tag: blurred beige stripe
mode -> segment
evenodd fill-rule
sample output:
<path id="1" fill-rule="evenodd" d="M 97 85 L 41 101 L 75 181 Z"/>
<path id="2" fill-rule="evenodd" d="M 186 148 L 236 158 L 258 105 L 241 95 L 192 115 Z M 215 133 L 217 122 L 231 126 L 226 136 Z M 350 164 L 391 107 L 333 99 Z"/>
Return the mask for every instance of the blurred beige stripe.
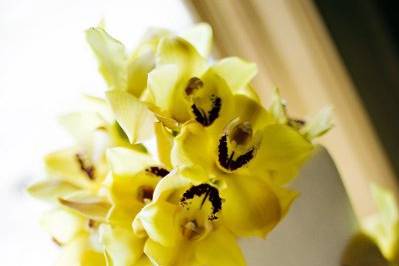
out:
<path id="1" fill-rule="evenodd" d="M 334 113 L 335 128 L 325 137 L 320 140 L 328 149 L 332 155 L 343 178 L 358 217 L 363 217 L 375 211 L 368 186 L 371 181 L 393 189 L 397 194 L 398 188 L 393 171 L 345 68 L 325 27 L 313 3 L 308 0 L 193 0 L 186 2 L 198 16 L 199 20 L 207 21 L 214 27 L 217 50 L 222 57 L 236 55 L 258 63 L 259 73 L 254 83 L 266 105 L 272 88 L 278 86 L 288 102 L 291 114 L 300 117 L 317 112 L 322 106 L 331 105 L 335 108 Z M 320 175 L 320 183 L 324 180 Z"/>

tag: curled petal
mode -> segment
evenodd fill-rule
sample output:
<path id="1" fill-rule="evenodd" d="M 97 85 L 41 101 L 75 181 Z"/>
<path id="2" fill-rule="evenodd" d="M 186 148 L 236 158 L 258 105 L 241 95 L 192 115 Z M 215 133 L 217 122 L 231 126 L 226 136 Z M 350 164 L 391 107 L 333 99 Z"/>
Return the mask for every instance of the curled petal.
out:
<path id="1" fill-rule="evenodd" d="M 306 123 L 306 125 L 302 128 L 300 132 L 310 141 L 325 134 L 326 133 L 333 127 L 332 118 L 332 109 L 331 107 L 327 107 L 325 108 L 324 108 Z"/>
<path id="2" fill-rule="evenodd" d="M 101 28 L 91 28 L 86 31 L 86 39 L 93 51 L 96 56 L 99 63 L 99 70 L 108 84 L 111 89 L 117 89 L 124 90 L 126 89 L 127 75 L 127 57 L 126 53 L 125 48 L 122 43 L 112 37 Z"/>
<path id="3" fill-rule="evenodd" d="M 84 193 L 77 193 L 73 195 L 65 198 L 59 198 L 60 204 L 73 210 L 88 218 L 95 220 L 104 221 L 111 206 L 109 202 L 108 202 L 102 197 L 95 196 Z"/>
<path id="4" fill-rule="evenodd" d="M 153 123 L 155 122 L 155 118 L 153 114 L 147 107 L 144 103 L 139 101 L 138 99 L 126 92 L 120 91 L 108 91 L 107 94 L 107 98 L 110 103 L 117 120 L 121 127 L 124 131 L 128 138 L 131 143 L 142 142 L 147 139 L 153 135 Z"/>
<path id="5" fill-rule="evenodd" d="M 74 265 L 97 266 L 105 266 L 106 264 L 105 258 L 103 253 L 101 250 L 97 250 L 91 242 L 90 237 L 85 233 L 83 233 L 77 237 L 63 247 L 61 254 L 59 258 L 56 263 L 56 266 L 69 266 Z"/>
<path id="6" fill-rule="evenodd" d="M 114 226 L 103 224 L 100 228 L 100 242 L 104 245 L 106 256 L 107 261 L 107 265 L 118 266 L 135 265 L 141 258 L 143 256 L 145 239 L 140 238 L 136 236 L 131 228 L 126 228 Z"/>
<path id="7" fill-rule="evenodd" d="M 148 235 L 150 239 L 164 246 L 172 247 L 180 240 L 179 236 L 180 236 L 179 230 L 180 230 L 179 224 L 176 219 L 177 206 L 173 204 L 167 202 L 161 201 L 151 203 L 143 208 L 136 217 L 133 223 L 133 227 L 136 232 L 141 235 L 140 231 L 144 229 Z"/>
<path id="8" fill-rule="evenodd" d="M 217 152 L 211 138 L 207 136 L 207 129 L 196 123 L 188 123 L 183 126 L 181 132 L 175 139 L 175 144 L 172 150 L 172 163 L 175 167 L 179 168 L 179 172 L 185 177 L 200 182 L 209 180 L 208 172 L 213 168 L 216 161 Z"/>

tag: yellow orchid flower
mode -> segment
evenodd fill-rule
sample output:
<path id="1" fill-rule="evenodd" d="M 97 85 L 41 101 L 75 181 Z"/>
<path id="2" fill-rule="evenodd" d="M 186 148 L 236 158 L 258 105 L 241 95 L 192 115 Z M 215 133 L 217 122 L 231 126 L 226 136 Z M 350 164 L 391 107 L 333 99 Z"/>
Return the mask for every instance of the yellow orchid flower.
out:
<path id="1" fill-rule="evenodd" d="M 181 132 L 175 139 L 175 144 L 172 151 L 172 163 L 183 176 L 197 182 L 211 182 L 220 188 L 220 193 L 225 200 L 224 221 L 231 230 L 238 235 L 243 236 L 255 235 L 263 236 L 273 228 L 281 219 L 296 196 L 295 192 L 282 188 L 275 179 L 276 177 L 287 180 L 296 174 L 302 164 L 310 155 L 314 146 L 296 130 L 287 125 L 276 123 L 272 116 L 254 100 L 244 95 L 234 95 L 234 106 L 240 106 L 226 115 L 232 120 L 223 127 L 218 122 L 206 128 L 195 122 L 189 122 L 183 125 Z"/>
<path id="2" fill-rule="evenodd" d="M 121 266 L 144 265 L 151 265 L 149 261 L 144 254 L 144 240 L 134 234 L 131 225 L 133 220 L 138 212 L 147 204 L 152 200 L 153 193 L 158 182 L 170 172 L 158 163 L 148 154 L 124 148 L 112 148 L 107 151 L 107 158 L 110 164 L 111 169 L 111 173 L 105 182 L 111 199 L 112 207 L 108 213 L 107 218 L 107 224 L 103 224 L 100 229 L 101 241 L 104 246 L 107 260 L 109 265 Z"/>
<path id="3" fill-rule="evenodd" d="M 373 184 L 371 188 L 379 212 L 369 217 L 363 222 L 362 227 L 363 231 L 376 242 L 385 258 L 392 262 L 399 263 L 399 211 L 396 199 L 393 193 Z"/>
<path id="4" fill-rule="evenodd" d="M 248 84 L 255 75 L 257 71 L 256 65 L 234 57 L 221 60 L 210 66 L 205 58 L 204 59 L 190 43 L 183 39 L 175 36 L 163 38 L 158 47 L 158 51 L 156 57 L 156 67 L 148 74 L 148 88 L 150 95 L 150 109 L 155 112 L 158 116 L 171 118 L 179 123 L 183 123 L 189 120 L 194 119 L 205 126 L 211 125 L 214 121 L 220 117 L 222 112 L 226 109 L 233 108 L 232 103 L 232 94 L 244 94 L 254 99 L 258 100 L 257 95 Z"/>
<path id="5" fill-rule="evenodd" d="M 175 172 L 162 179 L 155 190 L 153 201 L 144 207 L 136 217 L 133 223 L 133 227 L 136 233 L 146 238 L 144 251 L 154 265 L 171 266 L 198 266 L 202 265 L 213 266 L 236 266 L 245 265 L 245 261 L 234 236 L 224 225 L 219 216 L 223 208 L 223 202 L 216 187 L 204 183 L 194 186 L 190 184 L 187 180 L 182 178 Z"/>
<path id="6" fill-rule="evenodd" d="M 103 76 L 111 90 L 119 90 L 126 91 L 136 97 L 141 97 L 147 86 L 147 75 L 155 67 L 155 56 L 157 52 L 159 42 L 165 37 L 173 35 L 171 32 L 163 29 L 152 29 L 146 33 L 143 40 L 130 56 L 128 56 L 124 45 L 119 41 L 108 34 L 103 27 L 94 27 L 86 30 L 86 39 L 97 58 L 99 63 L 99 70 Z M 212 35 L 212 31 L 208 24 L 201 23 L 196 25 L 191 29 L 182 33 L 182 37 L 189 42 L 201 53 L 206 57 L 209 53 Z"/>

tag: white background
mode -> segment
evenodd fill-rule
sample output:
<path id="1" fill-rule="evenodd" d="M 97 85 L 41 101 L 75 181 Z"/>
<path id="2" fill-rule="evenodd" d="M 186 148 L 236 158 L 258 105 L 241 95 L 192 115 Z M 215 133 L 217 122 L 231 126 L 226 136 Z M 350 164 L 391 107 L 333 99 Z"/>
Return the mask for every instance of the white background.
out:
<path id="1" fill-rule="evenodd" d="M 38 224 L 39 214 L 49 207 L 45 204 L 26 196 L 25 189 L 27 185 L 41 178 L 43 174 L 42 158 L 45 153 L 68 145 L 71 141 L 57 123 L 56 118 L 59 114 L 74 110 L 82 92 L 100 95 L 106 90 L 102 78 L 98 75 L 96 62 L 84 39 L 83 31 L 91 26 L 95 26 L 104 17 L 107 29 L 113 36 L 123 41 L 128 49 L 133 47 L 148 26 L 160 26 L 176 30 L 187 28 L 192 24 L 192 19 L 180 0 L 111 1 L 79 0 L 0 0 L 0 213 L 0 264 L 6 266 L 40 265 L 41 266 L 52 265 L 57 254 L 57 249 L 48 236 L 42 231 Z"/>

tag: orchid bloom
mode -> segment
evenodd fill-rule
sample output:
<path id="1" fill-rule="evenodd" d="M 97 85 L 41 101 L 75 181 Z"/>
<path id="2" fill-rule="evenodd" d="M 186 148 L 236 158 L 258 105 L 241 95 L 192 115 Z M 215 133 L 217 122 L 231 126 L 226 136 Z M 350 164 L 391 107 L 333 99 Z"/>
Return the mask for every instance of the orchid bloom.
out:
<path id="1" fill-rule="evenodd" d="M 285 189 L 281 185 L 286 183 L 294 177 L 302 165 L 311 154 L 313 150 L 313 145 L 310 140 L 296 128 L 284 122 L 280 122 L 272 111 L 267 111 L 254 99 L 242 94 L 237 94 L 232 97 L 234 107 L 225 113 L 221 113 L 220 122 L 210 126 L 206 127 L 196 122 L 187 122 L 182 128 L 180 133 L 175 139 L 175 144 L 172 151 L 172 163 L 180 172 L 183 176 L 197 182 L 210 182 L 220 187 L 220 193 L 226 201 L 224 211 L 226 225 L 236 234 L 242 236 L 258 235 L 263 236 L 273 228 L 281 219 L 296 196 L 295 192 Z"/>
<path id="2" fill-rule="evenodd" d="M 156 185 L 169 171 L 153 159 L 149 154 L 124 148 L 112 148 L 107 151 L 107 156 L 112 171 L 105 182 L 111 200 L 112 206 L 107 216 L 107 222 L 101 225 L 100 233 L 101 237 L 101 241 L 104 246 L 107 260 L 109 265 L 121 266 L 130 265 L 151 265 L 147 258 L 143 253 L 144 245 L 144 240 L 135 235 L 131 226 L 133 220 L 139 211 L 146 205 L 151 202 Z"/>
<path id="3" fill-rule="evenodd" d="M 133 227 L 136 233 L 145 239 L 144 251 L 154 265 L 171 266 L 198 266 L 202 265 L 213 266 L 240 266 L 245 264 L 242 254 L 234 236 L 224 225 L 222 220 L 223 200 L 220 196 L 217 188 L 207 183 L 193 185 L 186 179 L 180 177 L 177 172 L 173 172 L 160 181 L 154 192 L 153 201 L 144 207 L 138 214 L 133 223 Z"/>
<path id="4" fill-rule="evenodd" d="M 371 188 L 378 209 L 377 213 L 367 218 L 362 224 L 363 232 L 373 239 L 380 249 L 385 258 L 390 261 L 395 263 L 399 263 L 399 212 L 397 202 L 393 193 L 378 186 L 374 185 Z"/>

